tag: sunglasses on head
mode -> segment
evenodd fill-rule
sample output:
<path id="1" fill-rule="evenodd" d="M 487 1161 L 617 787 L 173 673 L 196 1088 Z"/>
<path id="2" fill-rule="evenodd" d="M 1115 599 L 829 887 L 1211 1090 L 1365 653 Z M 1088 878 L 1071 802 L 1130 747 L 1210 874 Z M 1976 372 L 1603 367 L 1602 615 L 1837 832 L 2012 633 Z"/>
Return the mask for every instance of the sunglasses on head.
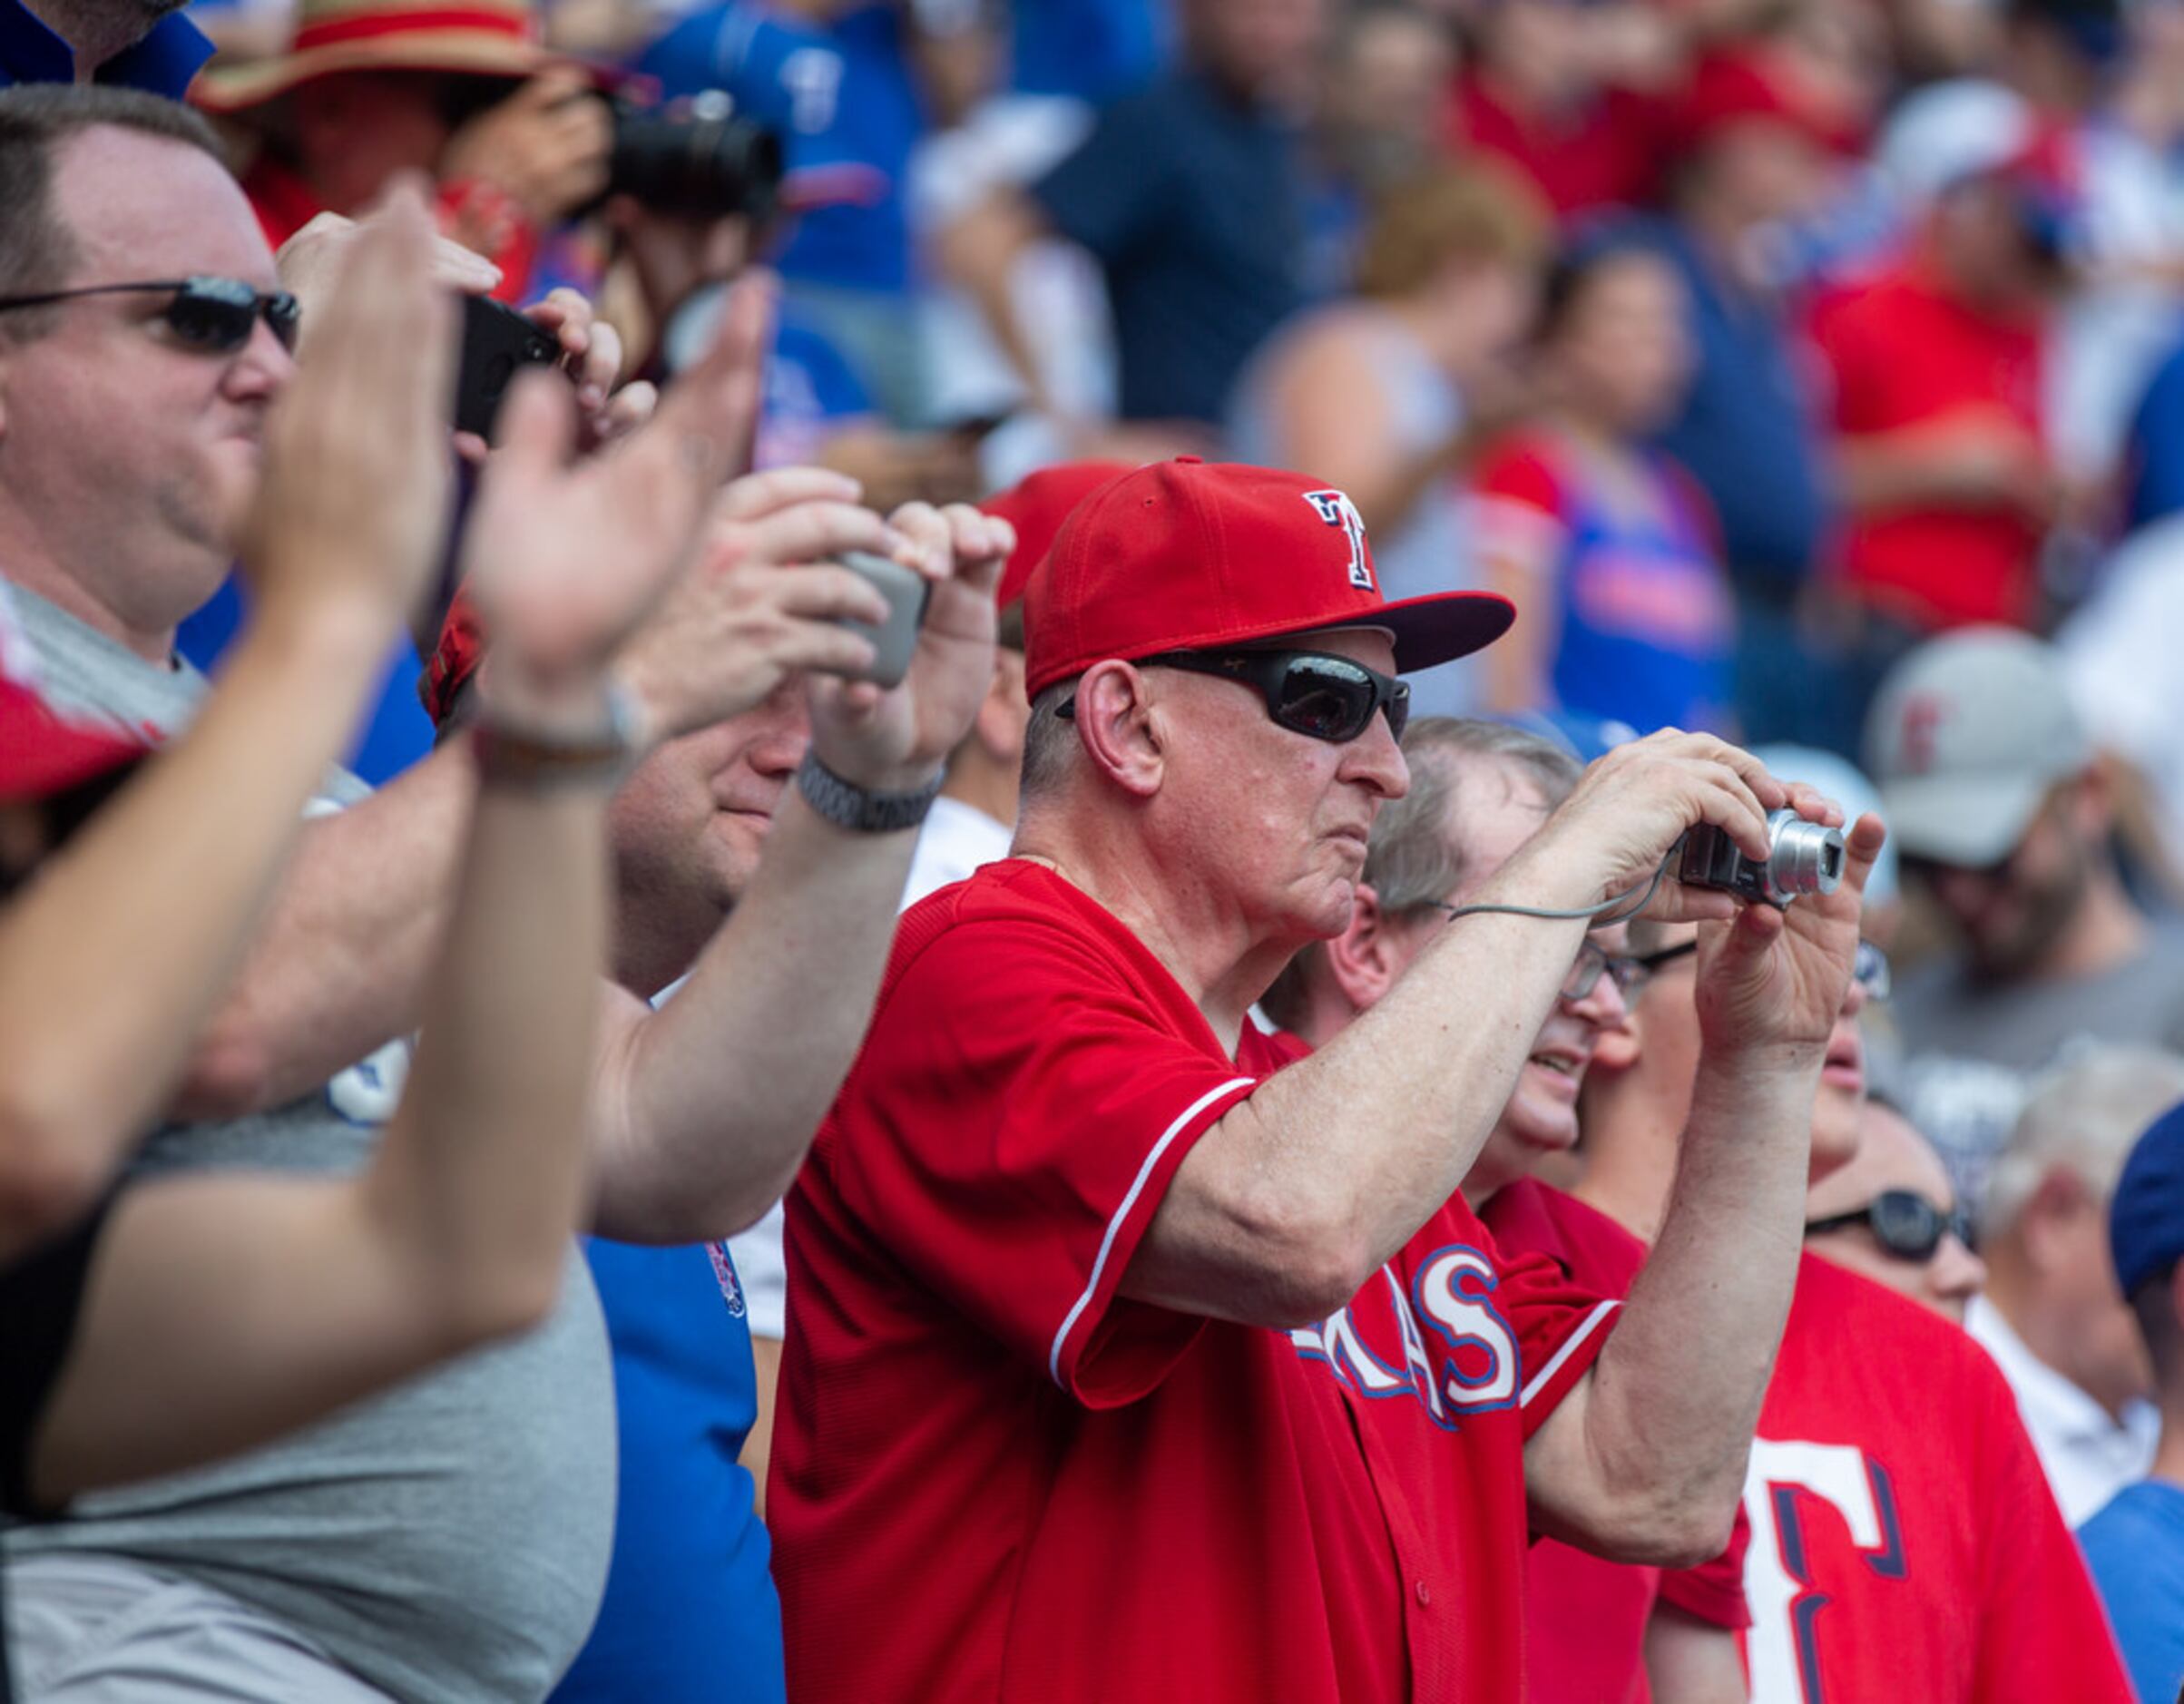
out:
<path id="1" fill-rule="evenodd" d="M 1392 735 L 1399 739 L 1409 720 L 1409 684 L 1336 654 L 1305 651 L 1236 650 L 1232 651 L 1179 651 L 1138 660 L 1141 667 L 1166 667 L 1230 680 L 1256 690 L 1264 700 L 1269 718 L 1278 725 L 1310 738 L 1334 743 L 1347 743 L 1366 732 L 1375 713 L 1385 709 Z M 1073 698 L 1059 706 L 1055 713 L 1066 720 L 1073 719 Z"/>
<path id="2" fill-rule="evenodd" d="M 1972 1229 L 1961 1207 L 1946 1213 L 1922 1194 L 1907 1190 L 1882 1190 L 1865 1209 L 1807 1222 L 1807 1235 L 1865 1226 L 1887 1252 L 1901 1258 L 1922 1263 L 1933 1258 L 1944 1234 L 1952 1231 L 1969 1247 Z"/>
<path id="3" fill-rule="evenodd" d="M 285 350 L 294 351 L 301 312 L 297 298 L 286 290 L 261 291 L 241 279 L 201 275 L 182 279 L 133 281 L 0 299 L 0 311 L 43 307 L 82 298 L 126 293 L 171 292 L 160 316 L 171 333 L 182 342 L 211 353 L 233 354 L 249 343 L 256 320 L 261 316 Z"/>

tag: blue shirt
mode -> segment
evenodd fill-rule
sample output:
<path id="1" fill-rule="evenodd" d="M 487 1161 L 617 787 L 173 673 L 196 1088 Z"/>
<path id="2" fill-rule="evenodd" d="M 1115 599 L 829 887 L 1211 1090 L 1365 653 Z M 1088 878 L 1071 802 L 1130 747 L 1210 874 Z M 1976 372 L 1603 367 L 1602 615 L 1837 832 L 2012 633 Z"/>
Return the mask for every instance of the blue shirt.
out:
<path id="1" fill-rule="evenodd" d="M 620 1444 L 619 1500 L 613 1555 L 602 1605 L 589 1640 L 552 1699 L 557 1704 L 779 1704 L 785 1699 L 779 1604 L 769 1575 L 769 1537 L 753 1512 L 753 1481 L 736 1460 L 756 1415 L 756 1380 L 742 1293 L 723 1244 L 646 1249 L 593 1238 L 585 1245 L 612 1342 Z"/>
<path id="2" fill-rule="evenodd" d="M 1304 273 L 1310 253 L 1303 171 L 1294 126 L 1193 73 L 1179 73 L 1107 107 L 1080 148 L 1035 185 L 1031 192 L 1056 230 L 1091 252 L 1104 275 L 1113 314 L 1120 367 L 1119 411 L 1126 418 L 1178 418 L 1219 423 L 1239 368 L 1269 331 L 1309 299 Z"/>
<path id="3" fill-rule="evenodd" d="M 432 752 L 436 735 L 419 698 L 417 686 L 422 669 L 412 641 L 406 633 L 390 648 L 380 686 L 342 766 L 377 788 Z M 240 577 L 231 573 L 214 598 L 181 623 L 177 634 L 176 650 L 199 671 L 211 673 L 239 634 L 248 609 Z"/>
<path id="4" fill-rule="evenodd" d="M 2126 446 L 2126 527 L 2131 531 L 2184 510 L 2184 345 L 2166 357 L 2153 376 L 2132 417 Z"/>
<path id="5" fill-rule="evenodd" d="M 869 396 L 843 356 L 820 332 L 786 311 L 776 328 L 774 346 L 764 370 L 764 392 L 755 461 L 759 468 L 813 464 L 824 441 L 847 422 L 871 416 L 875 409 Z"/>
<path id="6" fill-rule="evenodd" d="M 1073 96 L 1095 106 L 1131 93 L 1149 83 L 1161 68 L 1169 31 L 1166 7 L 1154 0 L 1025 0 L 1011 8 L 1013 88 L 1022 93 Z"/>
<path id="7" fill-rule="evenodd" d="M 181 100 L 197 72 L 214 52 L 211 41 L 183 16 L 174 13 L 158 22 L 142 40 L 102 64 L 94 74 L 95 83 L 128 86 Z M 77 75 L 72 48 L 16 0 L 0 0 L 0 86 L 38 83 L 74 83 Z"/>
<path id="8" fill-rule="evenodd" d="M 740 113 L 779 132 L 783 140 L 791 195 L 802 187 L 844 201 L 802 212 L 775 265 L 786 279 L 895 294 L 906 290 L 911 276 L 909 235 L 904 192 L 909 157 L 926 127 L 922 104 L 905 57 L 899 14 L 893 5 L 868 5 L 846 13 L 824 28 L 798 20 L 769 15 L 754 5 L 732 4 L 708 7 L 684 19 L 641 56 L 638 70 L 657 79 L 668 99 L 718 88 L 731 96 Z"/>
<path id="9" fill-rule="evenodd" d="M 2143 1704 L 2172 1704 L 2184 1686 L 2184 1488 L 2150 1479 L 2125 1488 L 2079 1529 L 2078 1536 L 2095 1585 L 2104 1603 L 2131 1680 Z"/>
<path id="10" fill-rule="evenodd" d="M 1682 230 L 1659 226 L 1660 247 L 1683 275 L 1689 300 L 1689 326 L 1696 358 L 1693 377 L 1680 416 L 1656 440 L 1706 491 L 1717 514 L 1725 560 L 1738 581 L 1791 588 L 1809 576 L 1818 558 L 1829 516 L 1818 452 L 1818 432 L 1805 387 L 1799 383 L 1789 335 L 1776 308 L 1720 279 Z"/>

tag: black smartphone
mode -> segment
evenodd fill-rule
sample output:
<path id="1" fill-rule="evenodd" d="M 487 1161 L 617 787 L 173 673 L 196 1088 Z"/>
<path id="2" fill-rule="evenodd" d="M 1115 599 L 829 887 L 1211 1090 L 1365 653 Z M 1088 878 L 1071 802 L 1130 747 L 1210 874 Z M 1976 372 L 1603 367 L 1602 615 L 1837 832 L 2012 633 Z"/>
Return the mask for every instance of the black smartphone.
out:
<path id="1" fill-rule="evenodd" d="M 458 430 L 489 437 L 503 398 L 519 369 L 528 365 L 551 366 L 559 361 L 562 352 L 558 339 L 511 308 L 483 296 L 464 295 L 464 321 L 453 421 Z"/>

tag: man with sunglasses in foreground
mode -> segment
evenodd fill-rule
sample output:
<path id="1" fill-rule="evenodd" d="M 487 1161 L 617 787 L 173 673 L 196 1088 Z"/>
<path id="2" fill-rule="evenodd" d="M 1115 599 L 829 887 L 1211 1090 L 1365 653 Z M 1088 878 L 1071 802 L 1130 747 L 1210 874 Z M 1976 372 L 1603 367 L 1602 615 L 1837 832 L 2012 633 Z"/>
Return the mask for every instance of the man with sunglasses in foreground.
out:
<path id="1" fill-rule="evenodd" d="M 1544 737 L 1502 722 L 1431 718 L 1412 725 L 1402 742 L 1412 788 L 1378 816 L 1350 923 L 1338 937 L 1301 949 L 1259 1004 L 1268 1017 L 1307 1043 L 1322 1045 L 1387 994 L 1397 977 L 1568 795 L 1582 773 L 1577 760 Z M 1645 1696 L 1651 1657 L 1651 1695 L 1691 1704 L 1742 1698 L 1743 1675 L 1731 1633 L 1746 1625 L 1739 1541 L 1709 1562 L 1680 1570 L 1614 1562 L 1548 1538 L 1533 1544 L 1524 1562 L 1525 1697 L 1529 1704 L 1582 1704 Z M 1600 1037 L 1624 1025 L 1623 991 L 1644 974 L 1625 951 L 1624 929 L 1612 925 L 1585 936 L 1503 1111 L 1461 1186 L 1464 1201 L 1480 1215 L 1502 1257 L 1543 1256 L 1601 1296 L 1626 1297 L 1646 1249 L 1615 1221 L 1531 1175 L 1549 1157 L 1568 1158 L 1578 1141 L 1577 1098 Z M 1676 1618 L 1717 1633 L 1648 1650 L 1649 1619 L 1658 1598 L 1674 1605 Z"/>
<path id="2" fill-rule="evenodd" d="M 1923 1704 L 2125 1704 L 2130 1696 L 2086 1575 L 2001 1376 L 1986 1355 L 1954 1324 L 1809 1252 L 1797 1266 L 1796 1292 L 1753 1447 L 1743 1503 L 1751 1529 L 1744 1581 L 1752 1623 L 1746 1648 L 1753 1704 L 1817 1704 L 1823 1699 L 1917 1699 Z M 1675 1232 L 1663 1212 L 1691 1157 L 1688 1121 L 1703 1098 L 1704 949 L 1688 927 L 1641 920 L 1631 931 L 1641 978 L 1632 985 L 1628 1028 L 1598 1047 L 1580 1106 L 1587 1164 L 1575 1193 L 1654 1243 L 1657 1266 Z M 1885 984 L 1885 960 L 1861 948 L 1857 974 L 1845 989 L 1810 1116 L 1809 1169 L 1816 1183 L 1849 1163 L 1858 1148 L 1866 1076 L 1857 1014 Z"/>
<path id="3" fill-rule="evenodd" d="M 1709 919 L 1709 1053 L 1679 1200 L 1682 1221 L 1624 1305 L 1572 1284 L 1545 1260 L 1502 1260 L 1457 1189 L 1510 1099 L 1598 908 L 1648 891 L 1673 842 L 1703 819 L 1763 856 L 1766 809 L 1828 810 L 1716 739 L 1668 732 L 1611 752 L 1473 900 L 1495 910 L 1451 919 L 1386 997 L 1311 1055 L 1250 1025 L 1246 1014 L 1296 949 L 1347 924 L 1376 813 L 1411 784 L 1397 740 L 1407 703 L 1396 672 L 1461 657 L 1505 630 L 1508 605 L 1471 592 L 1385 603 L 1353 504 L 1300 475 L 1181 461 L 1139 468 L 1084 499 L 1031 582 L 1025 605 L 1032 720 L 1015 855 L 906 913 L 867 1043 L 788 1201 L 790 1327 L 769 1495 L 795 1700 L 1269 1698 L 1312 1702 L 1443 1698 L 1513 1704 L 1523 1689 L 1522 1572 L 1528 1530 L 1552 1531 L 1625 1557 L 1692 1562 L 1725 1542 L 1795 1260 L 1811 1096 L 1855 945 L 1856 894 L 1882 837 L 1870 819 L 1851 831 L 1843 888 L 1784 913 L 1662 881 L 1656 902 L 1669 916 Z"/>

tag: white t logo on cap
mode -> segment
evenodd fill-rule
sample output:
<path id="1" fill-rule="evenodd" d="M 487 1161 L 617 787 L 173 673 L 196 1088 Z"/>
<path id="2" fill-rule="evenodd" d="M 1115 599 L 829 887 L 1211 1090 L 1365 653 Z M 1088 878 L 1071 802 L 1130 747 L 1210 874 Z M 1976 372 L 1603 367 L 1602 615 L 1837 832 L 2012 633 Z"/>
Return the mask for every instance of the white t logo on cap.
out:
<path id="1" fill-rule="evenodd" d="M 1346 493 L 1332 488 L 1303 493 L 1304 499 L 1312 505 L 1325 524 L 1345 530 L 1349 546 L 1348 583 L 1357 588 L 1378 592 L 1366 556 L 1364 523 L 1358 510 Z"/>

